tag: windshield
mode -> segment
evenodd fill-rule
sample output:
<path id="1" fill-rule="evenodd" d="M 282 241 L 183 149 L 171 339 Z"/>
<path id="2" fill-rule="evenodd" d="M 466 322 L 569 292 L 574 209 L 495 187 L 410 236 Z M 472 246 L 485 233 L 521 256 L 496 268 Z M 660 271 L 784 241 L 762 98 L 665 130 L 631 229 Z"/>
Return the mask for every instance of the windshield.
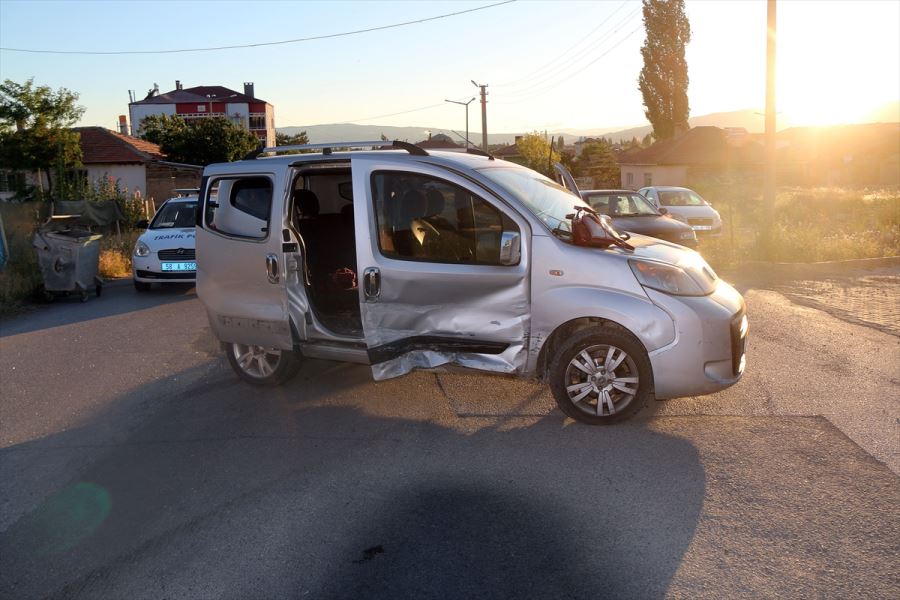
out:
<path id="1" fill-rule="evenodd" d="M 173 202 L 168 202 L 158 211 L 150 225 L 150 229 L 185 228 L 195 227 L 196 223 L 196 217 L 197 201 Z"/>
<path id="2" fill-rule="evenodd" d="M 608 215 L 612 217 L 641 216 L 655 216 L 659 214 L 648 201 L 638 194 L 634 193 L 599 192 L 595 193 L 587 192 L 584 199 L 599 213 Z"/>
<path id="3" fill-rule="evenodd" d="M 546 177 L 530 169 L 511 167 L 490 167 L 479 169 L 481 173 L 502 187 L 515 197 L 535 215 L 546 224 L 551 231 L 571 232 L 571 224 L 566 215 L 572 214 L 576 206 L 587 206 L 580 198 Z"/>
<path id="4" fill-rule="evenodd" d="M 681 190 L 659 191 L 660 203 L 664 206 L 703 206 L 707 203 L 697 194 L 690 190 L 685 189 Z"/>

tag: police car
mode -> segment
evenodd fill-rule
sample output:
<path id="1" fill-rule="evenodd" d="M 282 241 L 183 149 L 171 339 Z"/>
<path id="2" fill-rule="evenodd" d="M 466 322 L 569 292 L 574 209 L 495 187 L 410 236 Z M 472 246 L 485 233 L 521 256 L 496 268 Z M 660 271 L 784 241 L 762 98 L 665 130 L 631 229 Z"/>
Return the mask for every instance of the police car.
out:
<path id="1" fill-rule="evenodd" d="M 153 283 L 193 283 L 196 278 L 195 235 L 196 215 L 199 189 L 175 189 L 177 196 L 169 199 L 160 207 L 150 222 L 143 220 L 136 225 L 147 229 L 136 242 L 133 253 L 133 279 L 136 290 L 140 292 L 149 290 Z"/>

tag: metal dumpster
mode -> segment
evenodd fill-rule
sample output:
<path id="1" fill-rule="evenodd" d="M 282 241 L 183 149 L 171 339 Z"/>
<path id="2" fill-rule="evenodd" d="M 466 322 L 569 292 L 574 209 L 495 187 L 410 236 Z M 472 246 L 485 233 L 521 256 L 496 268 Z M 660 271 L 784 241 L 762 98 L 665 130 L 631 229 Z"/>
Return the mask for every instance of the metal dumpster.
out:
<path id="1" fill-rule="evenodd" d="M 78 224 L 78 215 L 72 216 L 53 216 L 40 226 L 33 239 L 33 245 L 36 249 L 40 268 L 43 279 L 44 296 L 47 301 L 52 301 L 57 293 L 78 293 L 82 302 L 87 301 L 91 288 L 98 296 L 101 294 L 103 281 L 97 276 L 99 261 L 101 235 L 95 234 Z"/>

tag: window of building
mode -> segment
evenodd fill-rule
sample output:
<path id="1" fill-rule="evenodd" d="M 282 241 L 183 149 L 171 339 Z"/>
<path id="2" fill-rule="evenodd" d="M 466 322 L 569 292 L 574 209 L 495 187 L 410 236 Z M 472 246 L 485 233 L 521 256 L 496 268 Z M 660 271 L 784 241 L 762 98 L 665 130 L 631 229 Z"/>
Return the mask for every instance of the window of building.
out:
<path id="1" fill-rule="evenodd" d="M 196 112 L 201 113 L 207 112 L 206 111 L 206 105 L 197 105 L 197 107 Z"/>
<path id="2" fill-rule="evenodd" d="M 373 198 L 377 221 L 379 249 L 384 256 L 398 259 L 430 262 L 499 265 L 501 238 L 504 231 L 518 231 L 516 224 L 500 210 L 462 187 L 431 176 L 399 172 L 377 172 L 372 176 Z"/>
<path id="3" fill-rule="evenodd" d="M 648 187 L 652 185 L 652 173 L 648 172 L 644 172 L 644 187 Z"/>
<path id="4" fill-rule="evenodd" d="M 266 129 L 266 120 L 264 114 L 251 114 L 249 117 L 249 129 Z"/>
<path id="5" fill-rule="evenodd" d="M 634 173 L 629 171 L 626 175 L 626 185 L 631 186 L 633 185 L 634 181 Z"/>

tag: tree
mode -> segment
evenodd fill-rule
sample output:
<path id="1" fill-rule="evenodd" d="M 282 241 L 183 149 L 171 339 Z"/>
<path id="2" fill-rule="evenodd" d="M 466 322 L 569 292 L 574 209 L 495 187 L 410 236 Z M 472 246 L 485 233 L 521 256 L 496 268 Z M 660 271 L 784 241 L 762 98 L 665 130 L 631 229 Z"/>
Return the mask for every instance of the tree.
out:
<path id="1" fill-rule="evenodd" d="M 579 164 L 578 172 L 582 175 L 592 177 L 594 186 L 600 188 L 616 188 L 620 186 L 621 172 L 616 158 L 611 149 L 611 145 L 604 140 L 587 143 L 583 146 L 581 154 L 578 160 Z"/>
<path id="2" fill-rule="evenodd" d="M 648 133 L 642 138 L 641 142 L 641 146 L 644 147 L 649 147 L 653 142 L 652 134 Z"/>
<path id="3" fill-rule="evenodd" d="M 15 170 L 37 171 L 39 185 L 43 178 L 42 173 L 46 172 L 48 181 L 52 182 L 50 175 L 51 169 L 60 165 L 69 168 L 80 165 L 81 153 L 78 134 L 69 128 L 78 121 L 85 109 L 77 104 L 78 94 L 65 88 L 54 91 L 48 86 L 35 86 L 32 78 L 21 84 L 7 79 L 0 86 L 0 165 Z"/>
<path id="4" fill-rule="evenodd" d="M 643 0 L 643 19 L 646 32 L 646 39 L 641 49 L 644 64 L 639 77 L 639 88 L 642 94 L 646 117 L 653 127 L 653 137 L 658 140 L 670 138 L 688 129 L 689 106 L 687 92 L 689 80 L 687 64 L 685 58 L 685 47 L 690 41 L 691 35 L 690 24 L 684 10 L 684 0 Z"/>
<path id="5" fill-rule="evenodd" d="M 560 158 L 559 154 L 556 150 L 552 149 L 549 141 L 541 134 L 535 132 L 525 135 L 516 142 L 517 149 L 519 154 L 523 158 L 525 166 L 548 176 L 552 177 L 552 163 L 559 162 Z"/>
<path id="6" fill-rule="evenodd" d="M 306 131 L 302 131 L 294 135 L 290 135 L 282 133 L 276 133 L 276 146 L 297 145 L 304 145 L 309 144 L 308 136 Z"/>
<path id="7" fill-rule="evenodd" d="M 557 140 L 557 145 L 556 147 L 558 151 L 562 152 L 565 146 L 565 141 L 564 136 L 560 136 Z"/>
<path id="8" fill-rule="evenodd" d="M 143 119 L 140 126 L 141 138 L 158 144 L 171 161 L 189 164 L 205 165 L 218 162 L 229 162 L 241 159 L 259 146 L 260 140 L 246 129 L 224 117 L 204 117 L 187 122 L 180 116 L 152 115 Z"/>

